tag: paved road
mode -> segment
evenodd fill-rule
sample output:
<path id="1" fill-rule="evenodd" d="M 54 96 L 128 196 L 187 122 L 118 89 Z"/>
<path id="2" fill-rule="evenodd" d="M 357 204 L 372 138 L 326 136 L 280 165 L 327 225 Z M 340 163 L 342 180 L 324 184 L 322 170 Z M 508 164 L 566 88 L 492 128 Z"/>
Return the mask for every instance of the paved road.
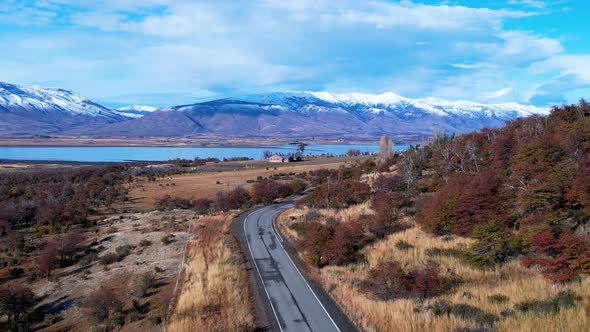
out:
<path id="1" fill-rule="evenodd" d="M 279 324 L 281 331 L 318 331 L 327 332 L 340 330 L 284 249 L 280 236 L 275 233 L 273 222 L 274 217 L 284 209 L 289 208 L 292 204 L 275 204 L 252 211 L 246 218 L 244 222 L 244 232 L 247 240 L 250 253 L 255 263 L 258 276 L 262 281 L 265 288 L 265 292 L 270 301 L 274 315 Z"/>

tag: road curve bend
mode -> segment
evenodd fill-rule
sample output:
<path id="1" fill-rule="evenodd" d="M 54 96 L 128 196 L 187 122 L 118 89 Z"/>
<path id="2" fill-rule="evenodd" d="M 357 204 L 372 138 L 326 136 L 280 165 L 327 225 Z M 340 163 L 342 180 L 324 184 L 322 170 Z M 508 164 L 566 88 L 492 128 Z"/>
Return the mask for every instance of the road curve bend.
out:
<path id="1" fill-rule="evenodd" d="M 273 221 L 277 214 L 292 206 L 291 202 L 272 205 L 254 210 L 247 214 L 243 222 L 243 231 L 247 242 L 248 252 L 252 259 L 256 275 L 261 282 L 280 331 L 303 331 L 340 332 L 341 329 L 326 309 L 312 288 L 292 260 L 283 246 L 282 239 L 275 231 Z"/>

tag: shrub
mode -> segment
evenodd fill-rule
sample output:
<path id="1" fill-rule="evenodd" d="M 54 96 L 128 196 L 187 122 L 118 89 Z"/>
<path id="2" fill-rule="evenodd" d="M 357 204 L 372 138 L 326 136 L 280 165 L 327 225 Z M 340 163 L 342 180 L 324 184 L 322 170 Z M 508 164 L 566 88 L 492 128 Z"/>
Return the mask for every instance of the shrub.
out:
<path id="1" fill-rule="evenodd" d="M 91 252 L 89 253 L 80 259 L 79 263 L 78 261 L 79 266 L 87 266 L 91 264 L 92 262 L 97 260 L 98 258 L 98 256 L 96 252 Z"/>
<path id="2" fill-rule="evenodd" d="M 418 298 L 428 298 L 437 296 L 449 290 L 452 283 L 440 276 L 438 264 L 430 263 L 424 268 L 406 273 L 397 261 L 383 262 L 371 269 L 363 287 L 365 291 L 374 297 L 383 301 L 387 301 L 399 298 L 417 297 Z"/>
<path id="3" fill-rule="evenodd" d="M 405 251 L 410 249 L 415 247 L 408 242 L 401 240 L 397 242 L 396 243 L 395 245 L 398 250 L 400 250 Z"/>
<path id="4" fill-rule="evenodd" d="M 532 246 L 531 251 L 533 255 L 523 259 L 524 266 L 539 265 L 545 277 L 555 282 L 562 282 L 571 281 L 581 273 L 590 273 L 590 241 L 585 237 L 573 234 L 567 234 L 555 235 L 550 232 L 539 232 L 532 237 Z"/>
<path id="5" fill-rule="evenodd" d="M 209 213 L 213 204 L 213 200 L 206 198 L 198 198 L 193 201 L 193 208 L 196 212 L 196 213 L 204 215 Z"/>
<path id="6" fill-rule="evenodd" d="M 251 195 L 247 190 L 240 186 L 231 191 L 227 192 L 219 192 L 216 197 L 214 204 L 217 211 L 226 211 L 230 210 L 237 209 L 248 206 L 251 199 Z"/>
<path id="7" fill-rule="evenodd" d="M 386 193 L 378 192 L 371 198 L 371 208 L 375 211 L 375 215 L 370 219 L 368 224 L 370 232 L 374 234 L 376 237 L 381 238 L 394 231 L 395 227 L 394 227 L 397 214 L 396 210 L 392 203 L 392 195 Z"/>
<path id="8" fill-rule="evenodd" d="M 155 326 L 162 324 L 162 318 L 159 316 L 150 316 L 148 319 L 151 324 Z"/>
<path id="9" fill-rule="evenodd" d="M 485 224 L 474 226 L 473 235 L 478 241 L 467 250 L 464 255 L 464 261 L 471 265 L 481 268 L 490 268 L 498 264 L 506 263 L 508 261 L 515 258 L 524 252 L 525 246 L 522 240 L 521 240 L 505 229 L 496 222 L 490 222 Z"/>
<path id="10" fill-rule="evenodd" d="M 498 304 L 503 304 L 508 302 L 509 301 L 509 297 L 501 294 L 495 294 L 488 297 L 488 301 L 491 303 Z"/>
<path id="11" fill-rule="evenodd" d="M 164 245 L 168 245 L 175 241 L 175 236 L 172 234 L 166 234 L 168 235 L 164 235 L 161 239 L 161 241 Z"/>
<path id="12" fill-rule="evenodd" d="M 373 296 L 379 300 L 386 301 L 392 300 L 398 298 L 403 298 L 409 296 L 411 289 L 411 282 L 409 277 L 402 269 L 398 262 L 392 261 L 387 261 L 379 264 L 370 270 L 366 283 L 363 288 Z"/>
<path id="13" fill-rule="evenodd" d="M 101 323 L 108 318 L 118 315 L 122 315 L 123 309 L 123 304 L 122 302 L 115 292 L 103 285 L 98 289 L 90 294 L 85 300 L 83 305 L 86 310 L 86 312 L 90 319 L 97 323 Z"/>
<path id="14" fill-rule="evenodd" d="M 155 208 L 160 211 L 176 209 L 189 209 L 193 207 L 193 202 L 187 199 L 177 196 L 173 197 L 169 195 L 165 195 L 157 200 L 155 204 Z"/>
<path id="15" fill-rule="evenodd" d="M 445 315 L 450 314 L 452 306 L 446 301 L 444 300 L 439 300 L 430 306 L 432 307 L 430 307 L 434 315 L 437 316 Z"/>
<path id="16" fill-rule="evenodd" d="M 119 261 L 119 255 L 118 255 L 114 253 L 109 253 L 104 255 L 99 258 L 99 263 L 106 266 Z"/>
<path id="17" fill-rule="evenodd" d="M 124 259 L 126 257 L 130 255 L 132 248 L 130 245 L 123 245 L 116 248 L 115 247 L 115 251 L 118 256 L 118 260 L 120 261 Z"/>
<path id="18" fill-rule="evenodd" d="M 321 248 L 322 264 L 341 265 L 355 261 L 357 251 L 364 245 L 364 237 L 361 225 L 357 222 L 352 221 L 345 223 L 341 223 L 335 226 L 333 233 L 328 240 L 323 248 Z"/>
<path id="19" fill-rule="evenodd" d="M 154 288 L 157 284 L 157 279 L 154 273 L 149 272 L 142 275 L 137 282 L 135 294 L 140 298 L 143 298 L 151 288 Z"/>
<path id="20" fill-rule="evenodd" d="M 292 192 L 289 186 L 278 182 L 273 180 L 263 180 L 258 182 L 252 186 L 252 198 L 253 202 L 257 204 L 264 203 L 264 204 L 269 203 L 276 199 L 285 197 L 289 196 Z"/>
<path id="21" fill-rule="evenodd" d="M 302 238 L 299 242 L 299 246 L 310 264 L 318 267 L 322 267 L 322 255 L 324 247 L 332 235 L 333 230 L 327 226 L 317 222 L 313 222 L 305 225 Z"/>
<path id="22" fill-rule="evenodd" d="M 451 309 L 451 314 L 462 319 L 466 320 L 470 320 L 482 325 L 487 326 L 491 326 L 499 320 L 498 316 L 488 313 L 482 310 L 477 307 L 467 304 L 454 304 Z"/>
<path id="23" fill-rule="evenodd" d="M 139 243 L 139 246 L 143 247 L 147 247 L 152 245 L 152 242 L 146 239 L 142 239 Z"/>
<path id="24" fill-rule="evenodd" d="M 118 229 L 116 227 L 112 226 L 107 229 L 107 234 L 112 234 L 118 232 Z"/>
<path id="25" fill-rule="evenodd" d="M 303 198 L 297 201 L 297 206 L 306 206 L 314 208 L 324 208 L 328 207 L 333 208 L 344 208 L 348 206 L 361 203 L 367 200 L 370 195 L 371 189 L 367 184 L 354 180 L 346 179 L 344 180 L 336 181 L 332 180 L 321 184 L 310 194 Z"/>
<path id="26" fill-rule="evenodd" d="M 314 221 L 319 219 L 324 216 L 319 212 L 316 210 L 309 210 L 309 211 L 305 213 L 304 218 L 305 221 L 309 222 Z"/>
<path id="27" fill-rule="evenodd" d="M 406 190 L 406 185 L 400 175 L 389 176 L 385 176 L 381 175 L 376 178 L 373 184 L 373 189 L 378 192 L 388 192 L 401 191 Z"/>
<path id="28" fill-rule="evenodd" d="M 439 266 L 435 263 L 430 262 L 424 269 L 415 271 L 410 273 L 411 287 L 413 296 L 423 298 L 430 298 L 441 294 L 448 290 L 448 282 L 439 274 Z"/>
<path id="29" fill-rule="evenodd" d="M 304 181 L 298 180 L 293 180 L 295 181 L 291 181 L 288 185 L 290 190 L 292 194 L 300 193 L 306 190 L 307 189 L 307 185 Z"/>
<path id="30" fill-rule="evenodd" d="M 538 314 L 549 315 L 558 313 L 562 309 L 573 308 L 581 298 L 575 294 L 572 290 L 564 290 L 566 291 L 561 291 L 557 294 L 545 300 L 535 300 L 516 304 L 514 308 L 518 311 L 524 313 L 534 313 Z"/>

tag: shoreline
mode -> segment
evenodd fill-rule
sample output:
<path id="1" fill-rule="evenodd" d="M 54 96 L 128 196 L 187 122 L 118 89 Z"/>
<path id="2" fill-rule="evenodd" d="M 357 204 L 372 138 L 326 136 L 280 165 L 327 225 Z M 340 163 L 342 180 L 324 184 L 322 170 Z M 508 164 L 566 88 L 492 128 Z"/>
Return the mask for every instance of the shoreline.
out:
<path id="1" fill-rule="evenodd" d="M 137 137 L 132 138 L 112 137 L 67 137 L 58 136 L 54 137 L 0 137 L 0 147 L 163 147 L 196 148 L 243 147 L 274 147 L 284 145 L 295 145 L 299 143 L 304 143 L 310 145 L 377 145 L 380 137 L 351 137 L 346 139 L 339 137 L 227 137 L 216 136 L 196 137 L 147 137 L 143 138 Z M 403 144 L 420 144 L 430 141 L 430 137 L 423 135 L 397 135 L 390 137 L 396 142 Z"/>

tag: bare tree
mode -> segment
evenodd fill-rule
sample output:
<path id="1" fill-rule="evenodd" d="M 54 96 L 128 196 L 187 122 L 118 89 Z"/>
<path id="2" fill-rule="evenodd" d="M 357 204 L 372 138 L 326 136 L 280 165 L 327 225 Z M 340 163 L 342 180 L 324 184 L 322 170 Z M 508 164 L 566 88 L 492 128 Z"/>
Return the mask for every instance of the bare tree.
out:
<path id="1" fill-rule="evenodd" d="M 36 260 L 37 269 L 45 276 L 49 278 L 53 269 L 54 269 L 57 264 L 57 259 L 59 251 L 59 245 L 56 243 L 51 241 L 46 243 L 44 247 L 40 250 Z"/>
<path id="2" fill-rule="evenodd" d="M 7 316 L 9 324 L 12 322 L 15 331 L 20 331 L 19 324 L 28 322 L 25 318 L 30 309 L 35 305 L 36 301 L 35 295 L 30 288 L 17 282 L 12 282 L 0 286 L 0 313 Z"/>
<path id="3" fill-rule="evenodd" d="M 385 134 L 380 138 L 379 145 L 379 153 L 380 159 L 381 161 L 385 161 L 393 157 L 393 150 L 392 148 L 393 144 L 390 138 Z"/>
<path id="4" fill-rule="evenodd" d="M 85 300 L 84 305 L 87 314 L 90 319 L 97 323 L 100 323 L 111 316 L 121 312 L 123 308 L 123 304 L 118 295 L 113 290 L 102 284 L 98 289 L 91 293 Z"/>

